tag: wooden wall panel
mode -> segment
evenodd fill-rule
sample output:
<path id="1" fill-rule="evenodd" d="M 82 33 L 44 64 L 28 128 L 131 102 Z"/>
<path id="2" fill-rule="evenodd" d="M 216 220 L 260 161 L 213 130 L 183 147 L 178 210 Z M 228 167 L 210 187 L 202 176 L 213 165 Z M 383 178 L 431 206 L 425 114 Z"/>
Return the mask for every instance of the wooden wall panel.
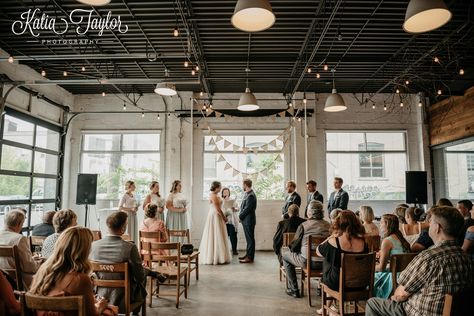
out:
<path id="1" fill-rule="evenodd" d="M 465 91 L 465 96 L 455 96 L 441 101 L 429 107 L 430 127 L 430 144 L 431 146 L 462 139 L 467 137 L 474 136 L 474 86 Z"/>

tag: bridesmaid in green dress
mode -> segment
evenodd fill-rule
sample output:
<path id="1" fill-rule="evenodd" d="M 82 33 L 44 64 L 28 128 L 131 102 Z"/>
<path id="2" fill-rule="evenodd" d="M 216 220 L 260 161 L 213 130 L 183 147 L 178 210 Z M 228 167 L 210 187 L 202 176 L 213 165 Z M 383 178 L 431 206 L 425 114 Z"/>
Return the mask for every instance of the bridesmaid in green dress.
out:
<path id="1" fill-rule="evenodd" d="M 166 200 L 166 207 L 168 211 L 166 218 L 166 227 L 170 230 L 184 230 L 188 229 L 187 218 L 187 212 L 186 205 L 187 203 L 181 193 L 182 186 L 180 180 L 175 180 L 172 185 L 170 192 Z M 173 237 L 169 239 L 172 242 L 184 242 L 177 237 Z"/>
<path id="2" fill-rule="evenodd" d="M 392 290 L 392 276 L 387 267 L 391 256 L 397 254 L 406 253 L 410 251 L 410 244 L 405 239 L 399 229 L 399 221 L 397 216 L 392 214 L 386 214 L 382 216 L 380 225 L 381 231 L 383 234 L 384 239 L 383 239 L 379 253 L 379 261 L 375 268 L 374 291 L 373 295 L 377 297 L 387 299 L 390 297 Z"/>

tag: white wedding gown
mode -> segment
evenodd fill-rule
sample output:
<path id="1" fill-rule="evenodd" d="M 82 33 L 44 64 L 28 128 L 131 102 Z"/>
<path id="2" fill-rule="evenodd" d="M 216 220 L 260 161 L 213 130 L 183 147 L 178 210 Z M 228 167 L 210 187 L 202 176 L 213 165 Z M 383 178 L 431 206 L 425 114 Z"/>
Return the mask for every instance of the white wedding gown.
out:
<path id="1" fill-rule="evenodd" d="M 227 229 L 225 223 L 217 211 L 213 203 L 210 203 L 210 206 L 204 229 L 199 249 L 200 253 L 200 260 L 202 264 L 213 264 L 213 265 L 229 263 L 232 257 L 231 253 L 231 249 L 227 235 Z"/>

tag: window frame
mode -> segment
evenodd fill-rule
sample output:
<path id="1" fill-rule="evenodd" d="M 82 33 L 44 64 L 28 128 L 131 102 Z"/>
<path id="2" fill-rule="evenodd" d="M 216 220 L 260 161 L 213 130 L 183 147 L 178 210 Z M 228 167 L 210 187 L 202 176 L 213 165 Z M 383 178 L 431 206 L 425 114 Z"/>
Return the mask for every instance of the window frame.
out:
<path id="1" fill-rule="evenodd" d="M 1 119 L 4 127 L 6 114 L 7 115 L 34 125 L 33 130 L 33 144 L 29 145 L 13 141 L 4 139 L 4 133 L 3 128 L 0 131 L 0 162 L 2 157 L 4 145 L 29 150 L 32 152 L 31 157 L 31 165 L 29 171 L 19 171 L 5 170 L 0 167 L 0 175 L 29 177 L 29 195 L 27 199 L 15 200 L 0 200 L 0 207 L 23 205 L 27 205 L 27 213 L 26 226 L 22 228 L 22 232 L 29 232 L 33 227 L 31 223 L 33 205 L 40 204 L 54 204 L 56 209 L 61 208 L 61 196 L 63 180 L 62 171 L 63 173 L 65 135 L 62 127 L 17 110 L 7 106 L 5 112 Z M 55 197 L 51 198 L 33 199 L 33 190 L 35 178 L 48 179 L 56 179 Z M 57 157 L 57 169 L 56 174 L 48 174 L 35 172 L 35 157 L 36 153 L 43 153 L 55 156 Z M 58 133 L 58 149 L 57 151 L 40 147 L 36 147 L 37 137 L 37 126 L 39 126 Z"/>

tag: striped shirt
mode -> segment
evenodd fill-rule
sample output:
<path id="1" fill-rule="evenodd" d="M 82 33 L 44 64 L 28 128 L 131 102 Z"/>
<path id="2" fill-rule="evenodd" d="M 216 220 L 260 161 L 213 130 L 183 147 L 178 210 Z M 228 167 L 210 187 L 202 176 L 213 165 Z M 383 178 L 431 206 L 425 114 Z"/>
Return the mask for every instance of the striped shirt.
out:
<path id="1" fill-rule="evenodd" d="M 398 279 L 398 283 L 406 288 L 404 290 L 412 295 L 402 304 L 407 316 L 413 315 L 422 316 L 427 316 L 442 315 L 445 294 L 450 293 L 456 293 L 470 287 L 474 282 L 474 263 L 462 250 L 457 244 L 455 240 L 451 240 L 441 242 L 420 253 L 413 260 L 401 274 Z"/>

